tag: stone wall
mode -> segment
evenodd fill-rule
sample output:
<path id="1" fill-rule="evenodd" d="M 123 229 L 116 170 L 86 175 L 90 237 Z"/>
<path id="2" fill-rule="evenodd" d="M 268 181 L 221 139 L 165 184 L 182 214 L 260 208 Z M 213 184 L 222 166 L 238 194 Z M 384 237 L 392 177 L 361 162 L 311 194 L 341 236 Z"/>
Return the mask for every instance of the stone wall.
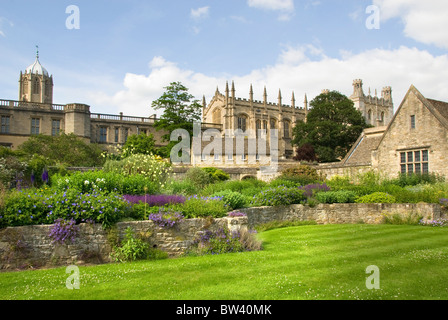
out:
<path id="1" fill-rule="evenodd" d="M 173 228 L 166 229 L 158 227 L 151 221 L 135 221 L 118 223 L 115 228 L 110 231 L 104 230 L 101 225 L 89 224 L 79 224 L 79 233 L 74 243 L 66 244 L 53 244 L 49 235 L 52 225 L 11 227 L 0 230 L 0 270 L 23 269 L 27 268 L 63 266 L 75 264 L 91 263 L 95 264 L 111 262 L 110 255 L 112 248 L 113 239 L 123 239 L 127 228 L 131 227 L 135 233 L 144 237 L 153 246 L 165 251 L 172 257 L 179 256 L 192 246 L 196 237 L 206 230 L 215 230 L 220 227 L 228 227 L 231 231 L 243 228 L 253 229 L 256 225 L 273 221 L 298 220 L 307 221 L 312 220 L 320 224 L 334 224 L 357 223 L 377 224 L 381 222 L 383 214 L 399 214 L 417 213 L 423 216 L 425 220 L 433 220 L 446 217 L 439 204 L 320 204 L 314 207 L 298 205 L 271 207 L 248 208 L 239 210 L 246 213 L 248 217 L 242 217 L 214 219 L 192 219 L 184 220 Z"/>

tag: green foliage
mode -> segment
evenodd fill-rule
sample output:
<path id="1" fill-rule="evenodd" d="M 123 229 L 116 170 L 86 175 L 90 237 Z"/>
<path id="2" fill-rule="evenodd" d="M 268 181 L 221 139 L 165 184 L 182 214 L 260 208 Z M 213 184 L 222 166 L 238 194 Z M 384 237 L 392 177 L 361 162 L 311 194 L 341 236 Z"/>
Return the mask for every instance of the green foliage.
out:
<path id="1" fill-rule="evenodd" d="M 323 203 L 329 204 L 336 203 L 354 203 L 357 198 L 356 192 L 344 190 L 340 190 L 338 191 L 334 191 L 320 192 L 315 194 L 315 197 L 318 202 Z"/>
<path id="2" fill-rule="evenodd" d="M 298 204 L 305 200 L 304 191 L 297 188 L 289 188 L 282 186 L 273 188 L 269 188 L 262 190 L 259 194 L 255 195 L 251 201 L 251 206 L 276 206 L 283 205 Z"/>
<path id="3" fill-rule="evenodd" d="M 212 195 L 212 197 L 221 197 L 223 202 L 229 206 L 232 210 L 239 209 L 245 207 L 247 199 L 245 196 L 238 192 L 235 192 L 230 190 L 227 190 L 223 191 L 217 192 Z"/>
<path id="4" fill-rule="evenodd" d="M 198 167 L 191 167 L 185 174 L 185 179 L 186 179 L 192 182 L 196 187 L 201 189 L 213 182 L 213 178 L 205 171 Z"/>
<path id="5" fill-rule="evenodd" d="M 198 194 L 200 188 L 193 183 L 194 182 L 189 179 L 176 179 L 172 178 L 167 182 L 165 187 L 164 188 L 164 193 L 169 194 L 175 194 L 187 196 L 191 195 Z"/>
<path id="6" fill-rule="evenodd" d="M 412 212 L 407 214 L 391 213 L 387 213 L 383 214 L 383 223 L 385 224 L 398 225 L 419 225 L 421 220 L 423 217 L 422 215 L 415 212 Z"/>
<path id="7" fill-rule="evenodd" d="M 211 198 L 194 196 L 187 199 L 184 204 L 178 204 L 167 206 L 171 209 L 183 215 L 185 219 L 196 218 L 203 218 L 207 217 L 220 218 L 225 216 L 229 210 L 228 206 L 220 199 L 216 198 Z"/>
<path id="8" fill-rule="evenodd" d="M 177 129 L 181 128 L 187 130 L 192 138 L 193 134 L 193 121 L 200 121 L 202 114 L 202 106 L 197 100 L 193 100 L 194 96 L 188 93 L 188 88 L 187 88 L 179 82 L 172 82 L 169 86 L 165 87 L 166 90 L 160 98 L 152 102 L 152 108 L 156 110 L 163 110 L 163 114 L 161 115 L 160 119 L 155 122 L 155 126 L 157 130 L 162 129 L 169 133 L 163 136 L 164 141 L 170 141 L 170 133 Z"/>
<path id="9" fill-rule="evenodd" d="M 227 228 L 220 228 L 216 231 L 206 230 L 200 236 L 195 239 L 196 249 L 191 251 L 189 255 L 219 254 L 223 254 L 227 253 L 249 251 L 261 250 L 263 243 L 256 238 L 253 232 L 243 229 L 238 231 L 232 232 Z"/>
<path id="10" fill-rule="evenodd" d="M 77 172 L 69 176 L 54 175 L 51 179 L 52 186 L 54 186 L 59 192 L 68 189 L 72 189 L 78 192 L 87 193 L 97 190 L 107 193 L 116 192 L 122 194 L 134 195 L 153 194 L 157 193 L 160 190 L 159 185 L 154 182 L 154 180 L 140 174 L 129 175 L 125 176 L 121 174 L 112 172 L 106 172 L 99 170 L 100 171 Z"/>
<path id="11" fill-rule="evenodd" d="M 410 174 L 401 174 L 395 179 L 391 179 L 388 183 L 397 185 L 402 187 L 411 186 L 415 186 L 421 184 L 434 184 L 439 182 L 443 182 L 445 181 L 444 177 L 434 173 L 423 173 L 419 174 L 414 173 Z"/>
<path id="12" fill-rule="evenodd" d="M 375 192 L 373 193 L 359 198 L 354 202 L 359 203 L 396 203 L 396 198 L 393 196 L 387 193 L 383 192 Z"/>
<path id="13" fill-rule="evenodd" d="M 38 155 L 48 160 L 47 166 L 62 164 L 67 166 L 90 167 L 100 166 L 104 163 L 102 155 L 103 150 L 97 144 L 91 144 L 72 134 L 66 134 L 62 133 L 58 136 L 38 135 L 31 136 L 29 139 L 19 146 L 19 150 L 30 157 L 33 155 Z"/>
<path id="14" fill-rule="evenodd" d="M 131 227 L 128 227 L 125 232 L 125 237 L 123 241 L 121 241 L 120 245 L 114 247 L 110 257 L 116 262 L 126 262 L 139 260 L 144 259 L 162 259 L 167 258 L 167 254 L 161 251 L 156 249 L 150 248 L 149 243 L 144 240 L 142 236 L 135 236 L 135 234 Z"/>
<path id="15" fill-rule="evenodd" d="M 157 154 L 157 148 L 155 147 L 155 143 L 154 136 L 151 134 L 148 135 L 144 134 L 135 134 L 129 136 L 126 141 L 122 149 L 122 157 L 126 158 L 127 157 L 134 154 L 143 154 L 148 155 L 153 154 Z"/>
<path id="16" fill-rule="evenodd" d="M 217 168 L 211 167 L 206 167 L 201 169 L 208 173 L 211 178 L 211 180 L 212 182 L 225 181 L 230 179 L 230 176 L 222 170 Z"/>
<path id="17" fill-rule="evenodd" d="M 213 194 L 217 192 L 228 190 L 241 193 L 247 195 L 253 195 L 259 192 L 263 188 L 268 184 L 260 180 L 252 179 L 246 179 L 244 180 L 231 180 L 210 184 L 201 190 L 201 195 L 208 196 Z"/>
<path id="18" fill-rule="evenodd" d="M 121 160 L 107 160 L 102 169 L 106 172 L 111 172 L 125 176 L 140 175 L 144 176 L 147 179 L 152 182 L 160 188 L 164 188 L 172 173 L 172 168 L 170 163 L 158 156 L 153 155 L 135 154 Z"/>
<path id="19" fill-rule="evenodd" d="M 81 193 L 76 190 L 72 189 L 61 191 L 48 188 L 30 189 L 19 191 L 13 191 L 5 198 L 5 205 L 0 222 L 0 226 L 15 226 L 45 224 L 51 224 L 59 218 L 66 219 L 75 219 L 77 223 L 88 221 L 93 221 L 102 224 L 105 228 L 109 228 L 122 217 L 127 215 L 130 207 L 129 203 L 116 193 L 109 193 L 107 194 L 94 191 L 90 193 Z"/>
<path id="20" fill-rule="evenodd" d="M 301 185 L 305 185 L 317 182 L 324 180 L 318 173 L 316 169 L 310 166 L 306 165 L 298 165 L 298 166 L 291 168 L 286 169 L 282 171 L 280 175 L 277 179 L 280 180 L 285 180 L 293 182 L 297 186 Z"/>
<path id="21" fill-rule="evenodd" d="M 356 110 L 351 100 L 337 91 L 321 94 L 311 101 L 310 106 L 311 107 L 307 117 L 307 122 L 299 121 L 293 130 L 293 144 L 299 147 L 308 144 L 313 146 L 319 161 L 324 162 L 332 162 L 341 159 L 345 156 L 364 129 L 368 127 L 365 120 L 360 111 Z"/>

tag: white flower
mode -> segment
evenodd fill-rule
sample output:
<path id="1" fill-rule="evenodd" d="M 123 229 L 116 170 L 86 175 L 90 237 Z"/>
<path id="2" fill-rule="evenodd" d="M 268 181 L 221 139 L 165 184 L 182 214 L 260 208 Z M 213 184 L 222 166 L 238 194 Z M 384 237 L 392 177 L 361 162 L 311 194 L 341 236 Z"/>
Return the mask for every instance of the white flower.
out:
<path id="1" fill-rule="evenodd" d="M 90 182 L 87 180 L 85 180 L 84 183 L 86 185 L 88 185 Z"/>

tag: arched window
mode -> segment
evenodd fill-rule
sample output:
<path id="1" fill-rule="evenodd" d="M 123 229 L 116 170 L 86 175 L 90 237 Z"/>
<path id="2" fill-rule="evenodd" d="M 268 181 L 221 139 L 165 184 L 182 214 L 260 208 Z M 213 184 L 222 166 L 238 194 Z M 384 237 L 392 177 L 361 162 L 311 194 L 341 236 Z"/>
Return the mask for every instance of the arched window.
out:
<path id="1" fill-rule="evenodd" d="M 34 82 L 34 86 L 33 93 L 35 94 L 39 94 L 40 92 L 40 83 L 38 79 L 36 78 Z"/>
<path id="2" fill-rule="evenodd" d="M 261 127 L 262 123 L 261 125 L 261 120 L 257 120 L 256 123 L 256 136 L 259 136 L 260 132 L 262 128 Z"/>
<path id="3" fill-rule="evenodd" d="M 239 127 L 236 127 L 244 132 L 245 132 L 247 128 L 247 117 L 243 115 L 239 115 L 237 121 L 238 121 L 237 126 Z"/>
<path id="4" fill-rule="evenodd" d="M 383 111 L 381 114 L 381 119 L 380 117 L 381 122 L 384 122 L 385 114 Z"/>
<path id="5" fill-rule="evenodd" d="M 372 117 L 372 112 L 370 109 L 368 112 L 368 120 L 371 121 Z"/>
<path id="6" fill-rule="evenodd" d="M 290 138 L 290 122 L 287 120 L 285 120 L 284 123 L 284 138 Z"/>

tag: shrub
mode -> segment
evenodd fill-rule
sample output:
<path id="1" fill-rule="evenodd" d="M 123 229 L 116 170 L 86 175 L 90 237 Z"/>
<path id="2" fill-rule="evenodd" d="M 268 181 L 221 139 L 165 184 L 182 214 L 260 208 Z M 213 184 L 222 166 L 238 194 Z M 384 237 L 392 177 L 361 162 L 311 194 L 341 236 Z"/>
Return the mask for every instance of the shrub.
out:
<path id="1" fill-rule="evenodd" d="M 390 180 L 386 183 L 389 183 L 397 185 L 402 187 L 409 186 L 415 186 L 421 184 L 434 184 L 438 182 L 443 182 L 445 181 L 444 177 L 434 173 L 423 173 L 419 174 L 413 173 L 408 173 L 404 174 L 401 174 L 395 179 Z"/>
<path id="2" fill-rule="evenodd" d="M 67 219 L 73 219 L 78 223 L 84 222 L 90 220 L 98 223 L 102 223 L 105 228 L 108 228 L 122 217 L 127 215 L 130 209 L 130 204 L 119 195 L 115 193 L 106 194 L 95 191 L 88 193 L 81 193 L 76 190 L 69 189 L 61 192 L 46 188 L 48 189 L 39 189 L 16 191 L 11 193 L 7 198 L 5 202 L 5 207 L 2 218 L 0 218 L 0 225 L 7 226 L 15 226 L 45 224 L 53 224 L 58 218 Z"/>
<path id="3" fill-rule="evenodd" d="M 145 177 L 156 185 L 158 189 L 160 188 L 164 188 L 172 173 L 172 167 L 168 160 L 163 159 L 159 156 L 140 154 L 135 154 L 121 160 L 107 160 L 102 169 L 106 172 L 111 172 L 126 176 L 140 175 Z"/>
<path id="4" fill-rule="evenodd" d="M 381 192 L 376 192 L 371 194 L 361 197 L 356 200 L 356 203 L 396 203 L 396 198 L 393 196 L 387 193 Z"/>
<path id="5" fill-rule="evenodd" d="M 225 172 L 223 170 L 212 167 L 205 167 L 207 168 L 202 168 L 202 170 L 208 173 L 210 177 L 213 182 L 224 181 L 229 180 L 230 176 Z"/>
<path id="6" fill-rule="evenodd" d="M 189 179 L 185 179 L 177 180 L 173 179 L 169 181 L 168 181 L 164 189 L 165 193 L 174 194 L 178 194 L 188 196 L 192 195 L 197 194 L 200 189 L 190 180 Z"/>
<path id="7" fill-rule="evenodd" d="M 119 246 L 114 247 L 110 257 L 117 262 L 123 262 L 139 260 L 148 258 L 150 248 L 148 243 L 142 239 L 138 237 L 134 236 L 134 232 L 130 226 L 126 230 L 125 237 Z"/>
<path id="8" fill-rule="evenodd" d="M 316 194 L 316 200 L 322 203 L 330 204 L 335 203 L 354 203 L 357 197 L 356 193 L 355 193 L 351 191 L 340 190 L 338 191 L 321 192 Z"/>
<path id="9" fill-rule="evenodd" d="M 304 191 L 297 188 L 289 188 L 282 186 L 278 186 L 280 187 L 264 189 L 258 194 L 254 196 L 251 202 L 251 206 L 274 206 L 283 205 L 298 204 L 305 200 Z"/>
<path id="10" fill-rule="evenodd" d="M 239 209 L 244 207 L 246 204 L 246 197 L 240 193 L 229 190 L 224 190 L 226 191 L 221 191 L 213 194 L 212 197 L 221 197 L 223 202 L 228 205 L 231 210 Z"/>
<path id="11" fill-rule="evenodd" d="M 311 184 L 304 186 L 299 187 L 299 189 L 304 190 L 304 196 L 308 198 L 310 198 L 314 196 L 316 194 L 320 192 L 325 192 L 330 191 L 330 187 L 328 187 L 325 183 L 323 184 L 315 183 L 317 184 Z"/>
<path id="12" fill-rule="evenodd" d="M 213 178 L 205 171 L 198 167 L 192 167 L 185 173 L 185 177 L 186 179 L 191 181 L 197 188 L 203 188 L 209 184 L 213 182 Z"/>
<path id="13" fill-rule="evenodd" d="M 215 231 L 207 230 L 205 231 L 195 239 L 195 244 L 197 248 L 195 253 L 200 255 L 205 254 L 219 254 L 235 252 L 252 251 L 261 249 L 261 242 L 254 237 L 253 233 L 245 229 L 234 232 L 230 232 L 228 228 L 220 228 Z"/>
<path id="14" fill-rule="evenodd" d="M 397 213 L 389 213 L 383 214 L 383 223 L 385 224 L 400 225 L 417 225 L 421 223 L 422 217 L 420 214 L 413 212 L 405 215 Z"/>
<path id="15" fill-rule="evenodd" d="M 261 190 L 264 187 L 268 184 L 260 180 L 252 179 L 246 179 L 241 181 L 235 180 L 219 182 L 210 184 L 201 190 L 200 195 L 208 196 L 213 194 L 217 192 L 228 190 L 244 194 L 248 194 L 245 192 L 250 189 L 249 193 L 256 192 L 251 195 L 253 195 Z M 257 189 L 257 192 L 253 191 Z"/>
<path id="16" fill-rule="evenodd" d="M 280 179 L 293 181 L 299 184 L 304 185 L 317 182 L 324 180 L 318 173 L 316 169 L 310 166 L 306 165 L 299 165 L 299 166 L 291 168 L 286 169 L 281 172 Z"/>
<path id="17" fill-rule="evenodd" d="M 186 219 L 195 218 L 201 218 L 208 217 L 219 218 L 224 217 L 229 210 L 228 206 L 224 203 L 220 197 L 199 197 L 195 195 L 186 199 L 186 201 L 182 204 L 172 205 L 167 207 L 183 215 Z"/>

